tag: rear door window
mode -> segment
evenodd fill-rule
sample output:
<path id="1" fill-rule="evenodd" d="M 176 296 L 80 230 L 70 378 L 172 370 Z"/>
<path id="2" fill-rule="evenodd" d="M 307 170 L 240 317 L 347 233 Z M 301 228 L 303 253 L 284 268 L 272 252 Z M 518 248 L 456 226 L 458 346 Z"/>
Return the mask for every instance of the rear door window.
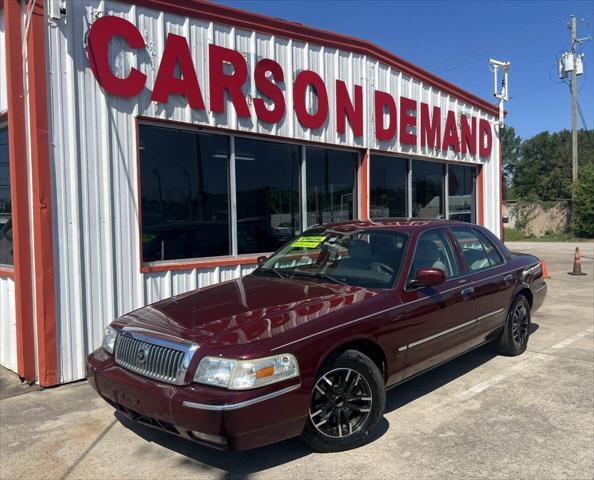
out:
<path id="1" fill-rule="evenodd" d="M 472 271 L 479 271 L 502 263 L 503 261 L 495 247 L 482 234 L 471 228 L 456 227 L 451 229 L 464 258 L 467 267 Z"/>

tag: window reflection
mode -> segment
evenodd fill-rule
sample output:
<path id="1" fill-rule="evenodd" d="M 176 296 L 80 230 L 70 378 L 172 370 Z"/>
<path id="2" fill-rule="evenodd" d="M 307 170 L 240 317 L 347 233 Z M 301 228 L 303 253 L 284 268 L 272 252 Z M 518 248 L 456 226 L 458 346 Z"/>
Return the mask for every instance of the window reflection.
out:
<path id="1" fill-rule="evenodd" d="M 357 154 L 352 152 L 314 148 L 306 148 L 307 162 L 306 167 L 307 173 L 306 177 L 307 185 L 307 220 L 309 225 L 338 222 L 353 219 L 355 215 L 354 208 L 354 191 Z"/>
<path id="2" fill-rule="evenodd" d="M 14 265 L 13 248 L 12 216 L 11 197 L 11 191 L 9 161 L 8 128 L 1 128 L 0 131 L 0 265 L 6 265 L 10 266 Z"/>
<path id="3" fill-rule="evenodd" d="M 475 180 L 475 168 L 456 165 L 451 165 L 448 169 L 448 197 L 449 219 L 468 222 L 474 222 L 475 214 L 474 190 Z"/>
<path id="4" fill-rule="evenodd" d="M 228 140 L 227 136 L 198 133 L 146 125 L 139 126 L 143 260 L 148 261 L 230 255 L 228 189 Z"/>
<path id="5" fill-rule="evenodd" d="M 413 182 L 412 187 L 412 216 L 424 218 L 444 218 L 444 165 L 432 162 L 420 161 L 414 160 L 412 163 Z"/>
<path id="6" fill-rule="evenodd" d="M 404 217 L 408 216 L 406 202 L 408 160 L 404 159 L 386 156 L 375 155 L 371 157 L 370 170 L 370 214 L 371 218 L 393 217 Z"/>
<path id="7" fill-rule="evenodd" d="M 237 206 L 238 254 L 275 251 L 294 236 L 301 234 L 299 190 L 300 178 L 300 147 L 295 145 L 242 138 L 235 138 L 235 153 Z"/>

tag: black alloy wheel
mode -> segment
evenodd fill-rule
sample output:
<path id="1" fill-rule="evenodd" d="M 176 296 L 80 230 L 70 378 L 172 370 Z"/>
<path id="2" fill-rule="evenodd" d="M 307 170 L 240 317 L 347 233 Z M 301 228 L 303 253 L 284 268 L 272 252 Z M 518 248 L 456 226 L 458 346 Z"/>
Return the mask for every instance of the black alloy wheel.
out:
<path id="1" fill-rule="evenodd" d="M 302 436 L 304 441 L 317 452 L 335 452 L 358 447 L 366 443 L 377 427 L 385 408 L 385 387 L 383 375 L 373 361 L 359 351 L 347 350 L 328 359 L 322 366 L 316 377 L 312 393 L 308 420 Z"/>
<path id="2" fill-rule="evenodd" d="M 503 330 L 495 343 L 495 348 L 499 353 L 510 356 L 515 356 L 521 354 L 526 350 L 530 332 L 531 317 L 530 312 L 530 305 L 527 299 L 524 295 L 520 294 L 514 298 L 508 312 Z"/>
<path id="3" fill-rule="evenodd" d="M 309 415 L 314 426 L 321 434 L 331 437 L 340 438 L 358 433 L 364 425 L 371 412 L 373 401 L 370 387 L 366 379 L 358 372 L 349 368 L 338 368 L 327 373 L 319 378 L 314 388 Z"/>

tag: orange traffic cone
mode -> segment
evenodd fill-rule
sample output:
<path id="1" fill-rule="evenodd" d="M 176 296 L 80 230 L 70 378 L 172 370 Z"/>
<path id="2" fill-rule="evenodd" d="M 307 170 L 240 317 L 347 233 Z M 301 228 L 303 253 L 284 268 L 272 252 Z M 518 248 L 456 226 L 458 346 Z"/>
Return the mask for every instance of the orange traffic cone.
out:
<path id="1" fill-rule="evenodd" d="M 586 273 L 583 273 L 581 269 L 581 263 L 580 256 L 579 247 L 576 247 L 574 257 L 573 267 L 573 271 L 572 272 L 568 272 L 568 274 L 573 275 L 586 275 Z"/>
<path id="2" fill-rule="evenodd" d="M 544 259 L 541 259 L 541 266 L 544 280 L 545 279 L 551 278 L 548 272 L 548 268 L 546 263 Z"/>

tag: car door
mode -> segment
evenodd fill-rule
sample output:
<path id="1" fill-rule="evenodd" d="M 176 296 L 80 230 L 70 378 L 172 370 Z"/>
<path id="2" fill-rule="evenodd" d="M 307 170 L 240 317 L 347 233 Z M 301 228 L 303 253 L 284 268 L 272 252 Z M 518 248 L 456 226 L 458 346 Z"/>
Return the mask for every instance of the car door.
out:
<path id="1" fill-rule="evenodd" d="M 440 228 L 424 232 L 417 237 L 416 245 L 402 294 L 405 305 L 405 316 L 407 340 L 406 367 L 405 376 L 408 377 L 442 362 L 468 348 L 468 343 L 473 341 L 474 310 L 472 304 L 473 295 L 472 286 L 467 278 L 462 278 L 462 268 L 446 229 Z M 420 268 L 441 268 L 447 277 L 445 283 L 434 287 L 413 288 L 410 283 Z"/>
<path id="2" fill-rule="evenodd" d="M 488 237 L 478 229 L 470 227 L 452 227 L 450 230 L 462 255 L 469 277 L 472 281 L 474 290 L 473 294 L 476 313 L 476 328 L 477 344 L 493 338 L 504 324 L 505 317 L 511 300 L 516 279 L 515 274 L 506 264 L 502 255 Z"/>

